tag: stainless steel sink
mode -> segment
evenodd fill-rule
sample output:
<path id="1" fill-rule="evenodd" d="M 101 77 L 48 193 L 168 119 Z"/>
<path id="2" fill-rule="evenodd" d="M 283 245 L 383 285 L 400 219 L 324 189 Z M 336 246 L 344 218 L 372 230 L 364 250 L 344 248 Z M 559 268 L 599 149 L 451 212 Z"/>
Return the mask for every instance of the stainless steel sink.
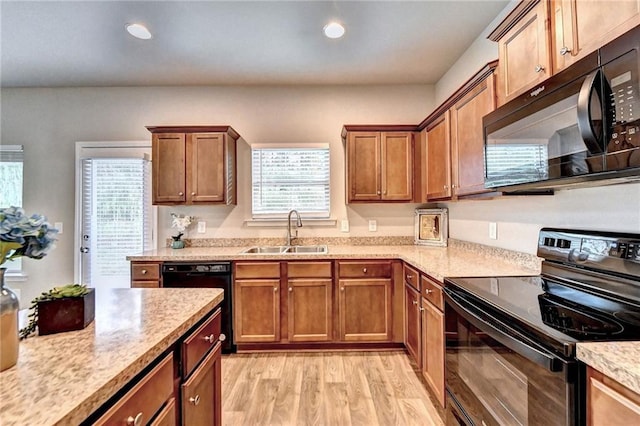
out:
<path id="1" fill-rule="evenodd" d="M 288 247 L 285 253 L 289 253 L 296 254 L 294 253 L 305 254 L 325 254 L 329 251 L 327 245 L 310 245 L 308 246 L 292 246 Z"/>
<path id="2" fill-rule="evenodd" d="M 247 254 L 277 254 L 285 252 L 288 247 L 286 246 L 254 246 L 243 251 L 242 253 Z"/>
<path id="3" fill-rule="evenodd" d="M 266 254 L 264 255 L 273 254 L 325 254 L 329 251 L 327 245 L 314 245 L 302 246 L 257 246 L 251 247 L 243 251 L 242 254 Z"/>

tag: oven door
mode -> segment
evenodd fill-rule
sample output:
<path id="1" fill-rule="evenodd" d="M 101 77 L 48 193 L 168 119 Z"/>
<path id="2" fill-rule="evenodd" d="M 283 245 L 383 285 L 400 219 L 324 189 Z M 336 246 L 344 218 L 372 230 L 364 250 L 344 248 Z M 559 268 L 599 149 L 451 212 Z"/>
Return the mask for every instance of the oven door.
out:
<path id="1" fill-rule="evenodd" d="M 453 288 L 445 288 L 445 317 L 447 321 L 446 354 L 447 424 L 476 425 L 581 425 L 583 408 L 580 383 L 584 368 L 575 361 L 568 361 L 549 352 L 514 328 L 507 325 L 509 321 L 501 320 L 479 308 L 479 303 L 470 300 L 470 296 Z"/>

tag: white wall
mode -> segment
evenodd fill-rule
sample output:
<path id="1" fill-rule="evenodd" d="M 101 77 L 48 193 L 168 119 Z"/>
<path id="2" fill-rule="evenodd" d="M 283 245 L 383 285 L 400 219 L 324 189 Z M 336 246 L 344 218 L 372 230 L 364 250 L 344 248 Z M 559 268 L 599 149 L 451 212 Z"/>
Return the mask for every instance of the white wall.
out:
<path id="1" fill-rule="evenodd" d="M 230 124 L 239 132 L 246 142 L 239 147 L 238 180 L 239 204 L 234 207 L 162 207 L 159 214 L 159 243 L 172 234 L 168 215 L 170 211 L 189 212 L 208 223 L 208 231 L 203 235 L 192 232 L 188 236 L 225 237 L 286 236 L 284 228 L 246 228 L 243 223 L 250 217 L 250 180 L 249 143 L 329 142 L 331 151 L 331 194 L 332 214 L 336 219 L 349 218 L 352 232 L 343 235 L 337 227 L 303 227 L 299 236 L 413 235 L 413 205 L 395 206 L 357 206 L 347 208 L 344 201 L 344 151 L 341 139 L 342 124 L 417 124 L 434 108 L 434 86 L 400 85 L 396 86 L 208 87 L 132 87 L 110 88 L 4 88 L 1 92 L 1 143 L 25 145 L 25 175 L 24 206 L 27 212 L 45 214 L 51 222 L 63 222 L 65 233 L 59 236 L 58 247 L 42 260 L 25 259 L 24 268 L 29 276 L 27 284 L 21 285 L 23 305 L 45 289 L 73 281 L 75 177 L 74 150 L 76 141 L 117 141 L 150 139 L 147 125 Z M 368 218 L 378 218 L 378 232 L 370 233 L 366 227 Z"/>

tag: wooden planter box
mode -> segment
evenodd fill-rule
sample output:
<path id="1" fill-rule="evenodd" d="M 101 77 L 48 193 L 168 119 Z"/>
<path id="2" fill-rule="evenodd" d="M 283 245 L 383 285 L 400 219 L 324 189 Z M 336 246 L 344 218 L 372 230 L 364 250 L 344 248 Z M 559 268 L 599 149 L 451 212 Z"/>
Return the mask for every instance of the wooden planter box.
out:
<path id="1" fill-rule="evenodd" d="M 90 288 L 88 293 L 83 297 L 65 298 L 54 300 L 38 302 L 38 335 L 45 335 L 63 332 L 83 329 L 93 321 L 95 316 L 95 288 Z"/>

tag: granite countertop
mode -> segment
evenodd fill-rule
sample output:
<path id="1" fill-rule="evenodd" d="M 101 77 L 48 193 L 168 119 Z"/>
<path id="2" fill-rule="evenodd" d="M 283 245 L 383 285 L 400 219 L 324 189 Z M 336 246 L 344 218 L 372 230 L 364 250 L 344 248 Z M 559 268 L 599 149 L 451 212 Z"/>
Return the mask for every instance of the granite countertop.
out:
<path id="1" fill-rule="evenodd" d="M 125 384 L 164 351 L 210 311 L 223 300 L 223 291 L 219 289 L 96 289 L 96 319 L 83 330 L 29 338 L 20 342 L 20 353 L 17 365 L 0 373 L 0 422 L 2 426 L 33 424 L 33 425 L 78 424 L 110 398 Z"/>
<path id="2" fill-rule="evenodd" d="M 361 259 L 390 258 L 403 260 L 436 280 L 442 281 L 444 277 L 463 276 L 485 276 L 538 275 L 540 271 L 540 259 L 535 256 L 501 249 L 491 249 L 486 246 L 457 244 L 446 247 L 434 247 L 410 245 L 329 245 L 327 254 L 241 254 L 247 247 L 197 247 L 180 249 L 162 248 L 127 257 L 130 261 L 192 261 L 287 260 Z"/>
<path id="3" fill-rule="evenodd" d="M 628 341 L 624 342 L 590 342 L 577 344 L 577 358 L 586 364 L 626 386 L 635 392 L 640 394 L 640 365 L 637 360 L 640 359 L 640 342 Z"/>

